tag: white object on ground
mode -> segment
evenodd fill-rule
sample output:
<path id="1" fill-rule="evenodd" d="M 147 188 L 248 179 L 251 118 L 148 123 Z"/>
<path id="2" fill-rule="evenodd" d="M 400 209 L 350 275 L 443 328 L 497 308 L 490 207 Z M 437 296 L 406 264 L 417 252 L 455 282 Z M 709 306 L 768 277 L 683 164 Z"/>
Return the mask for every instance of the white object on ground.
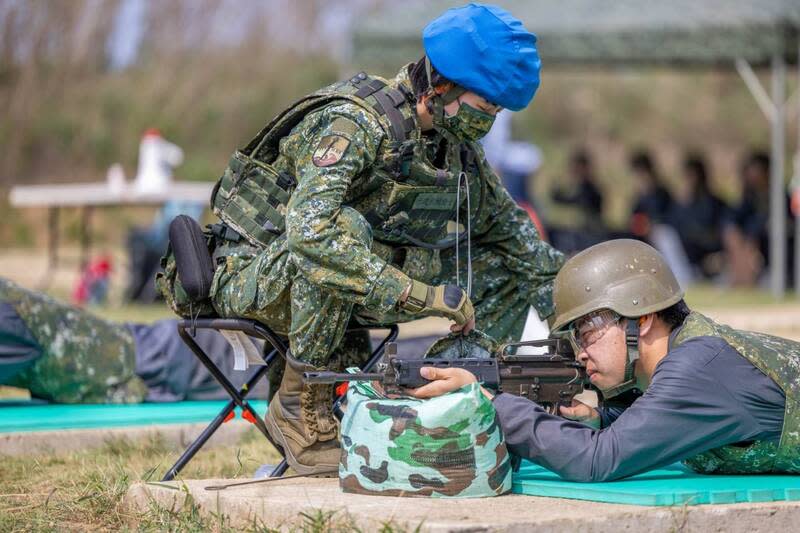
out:
<path id="1" fill-rule="evenodd" d="M 172 169 L 183 163 L 184 155 L 180 147 L 164 139 L 157 130 L 151 129 L 146 131 L 140 143 L 137 173 L 135 180 L 135 188 L 138 193 L 159 193 L 165 191 L 172 182 Z"/>

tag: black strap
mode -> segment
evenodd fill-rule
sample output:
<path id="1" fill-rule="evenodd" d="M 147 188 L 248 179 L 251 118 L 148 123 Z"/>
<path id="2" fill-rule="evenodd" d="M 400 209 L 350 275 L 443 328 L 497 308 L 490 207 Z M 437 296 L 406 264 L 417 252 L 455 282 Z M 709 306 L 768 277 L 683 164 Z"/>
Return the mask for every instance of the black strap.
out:
<path id="1" fill-rule="evenodd" d="M 393 103 L 388 95 L 388 91 L 381 90 L 374 93 L 374 97 L 382 107 L 390 123 L 393 138 L 397 141 L 404 141 L 407 137 L 407 132 L 405 131 L 404 124 L 405 120 L 402 114 Z"/>
<path id="2" fill-rule="evenodd" d="M 279 172 L 276 180 L 276 184 L 285 191 L 289 192 L 289 189 L 296 185 L 296 181 L 293 176 L 285 172 Z"/>
<path id="3" fill-rule="evenodd" d="M 358 88 L 354 96 L 365 99 L 372 95 L 376 103 L 371 106 L 380 114 L 386 116 L 390 123 L 391 133 L 394 140 L 402 142 L 408 138 L 409 134 L 415 127 L 413 119 L 406 119 L 398 108 L 408 103 L 407 97 L 401 91 L 387 86 L 381 80 L 370 78 L 362 72 L 350 79 L 351 83 Z"/>
<path id="4" fill-rule="evenodd" d="M 361 85 L 354 95 L 360 98 L 366 98 L 371 95 L 382 89 L 386 85 L 381 81 L 376 79 L 372 79 L 365 85 Z"/>
<path id="5" fill-rule="evenodd" d="M 472 147 L 467 143 L 461 143 L 460 158 L 462 165 L 462 170 L 470 174 L 474 174 L 478 169 L 476 153 Z"/>
<path id="6" fill-rule="evenodd" d="M 222 223 L 210 224 L 205 227 L 217 238 L 223 240 L 234 242 L 238 242 L 243 239 L 240 234 L 225 224 Z"/>

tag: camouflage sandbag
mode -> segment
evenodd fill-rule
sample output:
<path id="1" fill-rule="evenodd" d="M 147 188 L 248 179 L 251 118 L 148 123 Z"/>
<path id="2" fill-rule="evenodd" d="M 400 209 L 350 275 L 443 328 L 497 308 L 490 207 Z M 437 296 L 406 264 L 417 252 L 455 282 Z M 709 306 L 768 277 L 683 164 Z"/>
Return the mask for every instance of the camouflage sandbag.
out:
<path id="1" fill-rule="evenodd" d="M 452 393 L 428 400 L 409 398 L 390 399 L 375 390 L 369 383 L 351 382 L 347 394 L 347 407 L 341 425 L 342 456 L 339 468 L 340 486 L 344 492 L 375 495 L 456 498 L 489 497 L 503 494 L 511 490 L 511 464 L 493 404 L 481 392 L 478 384 L 474 383 Z"/>

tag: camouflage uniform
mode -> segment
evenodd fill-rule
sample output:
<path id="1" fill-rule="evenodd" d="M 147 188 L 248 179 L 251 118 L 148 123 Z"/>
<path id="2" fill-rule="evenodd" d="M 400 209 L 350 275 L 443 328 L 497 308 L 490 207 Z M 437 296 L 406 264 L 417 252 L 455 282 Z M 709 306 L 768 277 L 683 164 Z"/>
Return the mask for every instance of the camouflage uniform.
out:
<path id="1" fill-rule="evenodd" d="M 48 297 L 25 289 L 0 277 L 0 301 L 10 304 L 31 332 L 44 353 L 32 365 L 15 376 L 6 384 L 29 389 L 33 396 L 60 403 L 137 403 L 143 400 L 147 391 L 145 384 L 135 373 L 136 360 L 134 339 L 128 329 L 101 319 Z"/>
<path id="2" fill-rule="evenodd" d="M 698 313 L 694 312 L 689 315 L 672 343 L 673 348 L 689 339 L 700 336 L 720 337 L 757 368 L 772 379 L 783 391 L 786 397 L 785 412 L 781 437 L 779 444 L 769 442 L 756 442 L 747 447 L 725 446 L 707 451 L 684 461 L 688 466 L 701 473 L 716 474 L 800 473 L 800 343 L 762 333 L 738 331 L 717 323 Z"/>
<path id="3" fill-rule="evenodd" d="M 387 147 L 392 145 L 387 126 L 375 113 L 352 98 L 333 97 L 323 107 L 312 110 L 280 140 L 278 152 L 268 160 L 272 173 L 297 179 L 285 206 L 285 231 L 266 242 L 228 243 L 215 252 L 218 265 L 210 295 L 219 315 L 254 318 L 288 336 L 294 357 L 316 366 L 327 365 L 351 318 L 362 323 L 384 324 L 413 320 L 415 316 L 398 309 L 398 299 L 413 279 L 432 285 L 456 282 L 455 247 L 432 249 L 415 245 L 410 235 L 438 240 L 445 225 L 455 233 L 464 228 L 455 225 L 456 192 L 462 170 L 468 184 L 472 212 L 466 213 L 463 190 L 461 194 L 460 225 L 470 216 L 472 231 L 473 300 L 478 327 L 500 341 L 519 339 L 531 304 L 542 317 L 552 314 L 551 282 L 564 260 L 561 254 L 542 241 L 527 215 L 514 203 L 488 165 L 478 144 L 470 144 L 474 159 L 461 159 L 465 146 L 444 143 L 441 134 L 421 135 L 412 97 L 398 107 L 406 121 L 414 121 L 410 144 L 413 148 L 412 167 L 426 166 L 437 179 L 429 183 L 413 174 L 402 182 L 389 180 L 380 172 L 390 164 Z M 215 210 L 234 229 L 247 234 L 250 227 L 238 220 L 257 215 L 220 207 L 219 196 L 214 200 Z M 240 177 L 232 177 L 230 167 L 220 182 L 232 191 L 249 185 Z M 406 67 L 388 86 L 411 93 Z M 279 231 L 283 207 L 262 204 Z M 460 245 L 462 287 L 466 276 L 466 244 Z M 439 158 L 446 169 L 437 171 L 429 162 Z M 258 201 L 258 189 L 250 194 Z"/>
<path id="4" fill-rule="evenodd" d="M 480 497 L 500 495 L 511 490 L 511 462 L 492 403 L 481 392 L 479 384 L 473 383 L 447 395 L 424 401 L 412 398 L 389 399 L 377 394 L 367 383 L 351 383 L 347 395 L 347 410 L 342 422 L 341 437 L 343 450 L 339 467 L 340 486 L 344 492 L 390 496 L 463 497 Z"/>

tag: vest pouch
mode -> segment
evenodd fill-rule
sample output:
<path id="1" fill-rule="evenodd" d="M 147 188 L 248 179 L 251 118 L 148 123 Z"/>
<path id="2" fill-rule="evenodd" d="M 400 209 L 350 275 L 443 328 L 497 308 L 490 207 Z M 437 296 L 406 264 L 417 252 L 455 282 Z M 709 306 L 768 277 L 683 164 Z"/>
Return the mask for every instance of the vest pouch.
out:
<path id="1" fill-rule="evenodd" d="M 400 243 L 413 243 L 404 235 L 411 236 L 414 240 L 433 245 L 455 235 L 456 202 L 457 198 L 455 186 L 451 189 L 437 186 L 423 186 L 391 181 L 384 185 L 384 197 L 387 201 L 391 215 L 383 219 L 386 223 L 372 225 L 384 240 Z"/>
<path id="2" fill-rule="evenodd" d="M 219 182 L 217 190 L 212 201 L 214 212 L 223 220 L 252 243 L 265 247 L 285 231 L 285 221 L 286 207 L 296 183 L 293 177 L 276 171 L 272 165 L 251 158 L 241 152 L 236 152 L 232 157 L 226 170 Z"/>
<path id="3" fill-rule="evenodd" d="M 216 314 L 209 297 L 209 291 L 214 273 L 214 267 L 212 262 L 207 238 L 196 221 L 185 215 L 180 215 L 171 222 L 169 230 L 170 244 L 166 254 L 161 260 L 161 265 L 164 271 L 157 274 L 155 282 L 157 289 L 163 296 L 171 309 L 179 316 L 186 318 L 195 318 L 199 316 L 212 316 Z"/>
<path id="4" fill-rule="evenodd" d="M 209 297 L 209 292 L 214 274 L 214 267 L 206 238 L 197 222 L 192 218 L 186 215 L 179 215 L 173 219 L 169 227 L 169 239 L 175 258 L 177 272 L 181 278 L 183 287 L 189 297 L 193 301 L 201 301 Z"/>

